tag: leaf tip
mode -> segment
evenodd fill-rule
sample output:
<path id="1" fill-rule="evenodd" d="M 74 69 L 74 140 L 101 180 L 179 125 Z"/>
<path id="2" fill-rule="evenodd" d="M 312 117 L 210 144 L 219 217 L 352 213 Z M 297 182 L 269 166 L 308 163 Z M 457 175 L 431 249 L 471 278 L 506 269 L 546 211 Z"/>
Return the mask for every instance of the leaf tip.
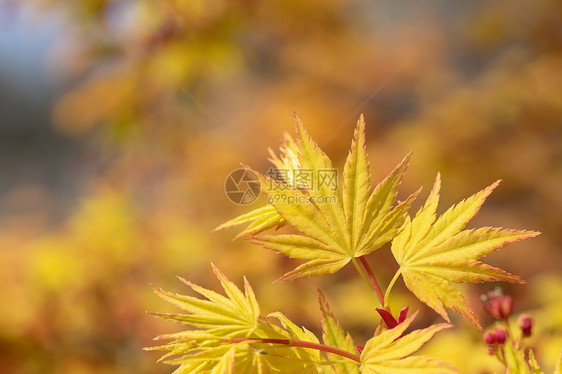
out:
<path id="1" fill-rule="evenodd" d="M 440 187 L 441 181 L 441 174 L 438 170 L 436 177 L 434 185 L 439 185 Z"/>
<path id="2" fill-rule="evenodd" d="M 414 151 L 412 150 L 410 150 L 406 155 L 404 158 L 405 163 L 408 164 L 409 164 L 410 161 L 413 156 Z"/>
<path id="3" fill-rule="evenodd" d="M 295 110 L 293 113 L 293 117 L 294 117 L 296 133 L 299 134 L 306 133 L 306 132 L 302 118 Z"/>
<path id="4" fill-rule="evenodd" d="M 502 181 L 502 179 L 499 179 L 497 180 L 485 189 L 485 196 L 489 196 L 494 189 L 497 188 Z"/>
<path id="5" fill-rule="evenodd" d="M 542 234 L 542 232 L 538 231 L 527 231 L 527 237 L 525 238 L 530 238 L 538 236 Z"/>
<path id="6" fill-rule="evenodd" d="M 273 281 L 274 284 L 282 282 L 293 281 L 298 278 L 299 278 L 299 275 L 297 271 L 295 270 L 291 270 L 293 271 L 290 271 L 285 274 L 277 279 Z"/>
<path id="7" fill-rule="evenodd" d="M 363 113 L 361 113 L 356 126 L 356 134 L 355 138 L 357 138 L 357 134 L 364 134 L 365 132 L 365 128 L 366 126 Z"/>
<path id="8" fill-rule="evenodd" d="M 156 294 L 161 295 L 159 294 L 164 294 L 167 292 L 163 290 L 164 289 L 158 287 L 151 283 L 150 282 L 150 286 Z"/>
<path id="9" fill-rule="evenodd" d="M 317 289 L 318 295 L 318 301 L 320 305 L 321 310 L 330 313 L 330 309 L 328 304 L 324 293 L 319 289 Z"/>
<path id="10" fill-rule="evenodd" d="M 191 282 L 184 278 L 180 276 L 176 276 L 177 279 L 181 282 L 191 287 L 193 285 L 192 282 Z"/>
<path id="11" fill-rule="evenodd" d="M 284 276 L 280 277 L 276 279 L 271 283 L 274 284 L 275 284 L 283 282 L 284 281 L 283 277 L 285 277 Z"/>

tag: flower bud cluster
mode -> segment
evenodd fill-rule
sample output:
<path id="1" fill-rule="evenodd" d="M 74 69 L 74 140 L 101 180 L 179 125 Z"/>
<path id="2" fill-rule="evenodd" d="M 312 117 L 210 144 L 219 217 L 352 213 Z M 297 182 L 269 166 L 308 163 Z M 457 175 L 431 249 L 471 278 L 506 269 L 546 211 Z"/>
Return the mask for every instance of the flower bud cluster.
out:
<path id="1" fill-rule="evenodd" d="M 497 347 L 502 345 L 506 342 L 507 334 L 505 330 L 500 328 L 496 328 L 495 330 L 488 332 L 484 335 L 484 340 L 488 346 L 488 352 L 490 355 L 494 355 L 496 351 Z"/>
<path id="2" fill-rule="evenodd" d="M 504 295 L 501 288 L 497 287 L 492 291 L 490 291 L 481 297 L 486 312 L 493 317 L 500 320 L 504 320 L 508 318 L 511 314 L 513 309 L 513 301 L 510 295 Z"/>
<path id="3" fill-rule="evenodd" d="M 533 322 L 532 318 L 524 314 L 520 316 L 519 321 L 519 326 L 521 330 L 522 336 L 522 337 L 526 338 L 531 336 L 532 330 Z"/>
<path id="4" fill-rule="evenodd" d="M 503 324 L 504 328 L 496 327 L 493 331 L 489 331 L 484 334 L 484 340 L 488 347 L 488 353 L 491 355 L 498 354 L 498 357 L 503 357 L 503 346 L 509 338 L 510 344 L 514 344 L 515 349 L 518 349 L 521 341 L 515 337 L 508 334 L 510 329 L 508 319 L 512 313 L 513 309 L 513 301 L 511 296 L 503 294 L 501 288 L 497 287 L 493 291 L 489 291 L 481 297 L 485 311 L 491 316 L 498 320 L 501 320 L 500 324 Z M 519 317 L 518 325 L 521 332 L 521 339 L 527 338 L 531 336 L 533 324 L 532 318 L 524 314 Z"/>

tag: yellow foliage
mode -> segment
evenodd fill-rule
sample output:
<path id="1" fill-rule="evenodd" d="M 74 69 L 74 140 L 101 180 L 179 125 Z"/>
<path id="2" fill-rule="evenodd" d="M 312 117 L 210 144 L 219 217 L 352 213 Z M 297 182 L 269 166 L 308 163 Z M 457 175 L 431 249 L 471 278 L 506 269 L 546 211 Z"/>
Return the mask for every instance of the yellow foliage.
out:
<path id="1" fill-rule="evenodd" d="M 206 261 L 211 257 L 232 279 L 247 273 L 265 310 L 282 310 L 293 320 L 319 330 L 315 288 L 324 287 L 334 310 L 352 334 L 368 339 L 374 316 L 366 295 L 346 268 L 332 277 L 280 285 L 272 294 L 269 283 L 293 267 L 279 256 L 263 252 L 242 241 L 230 243 L 230 233 L 212 231 L 219 223 L 264 204 L 263 198 L 249 208 L 232 205 L 224 193 L 224 178 L 242 162 L 266 173 L 267 148 L 278 145 L 282 132 L 291 131 L 293 110 L 301 114 L 319 145 L 343 169 L 355 118 L 365 112 L 373 181 L 382 179 L 410 149 L 415 155 L 400 191 L 411 191 L 418 185 L 430 186 L 436 170 L 441 170 L 448 187 L 441 200 L 446 207 L 494 180 L 505 179 L 473 224 L 478 227 L 501 221 L 506 227 L 531 228 L 545 233 L 540 239 L 515 245 L 509 255 L 493 254 L 485 261 L 523 276 L 530 285 L 512 290 L 517 311 L 526 310 L 535 319 L 537 335 L 532 338 L 533 351 L 545 372 L 552 372 L 562 344 L 561 281 L 556 277 L 562 264 L 560 223 L 562 174 L 562 113 L 561 2 L 556 0 L 477 2 L 468 4 L 450 3 L 444 8 L 362 0 L 315 1 L 201 0 L 90 1 L 22 0 L 10 6 L 17 14 L 38 8 L 29 27 L 40 35 L 42 19 L 52 12 L 60 17 L 59 43 L 47 60 L 51 66 L 37 68 L 49 77 L 64 76 L 63 92 L 39 100 L 51 103 L 53 126 L 79 149 L 63 161 L 55 158 L 54 166 L 72 176 L 77 168 L 76 186 L 51 191 L 39 181 L 21 182 L 21 175 L 44 173 L 54 180 L 58 175 L 37 162 L 54 157 L 46 147 L 35 148 L 19 138 L 12 144 L 11 132 L 1 127 L 1 166 L 7 165 L 0 187 L 0 295 L 0 371 L 8 373 L 164 373 L 168 368 L 152 364 L 156 356 L 140 351 L 157 334 L 173 328 L 145 315 L 144 310 L 166 309 L 150 291 L 149 282 L 173 290 L 176 273 L 206 286 L 215 285 Z M 429 355 L 448 361 L 467 373 L 500 371 L 488 357 L 480 336 L 461 325 L 443 332 L 432 342 Z M 375 254 L 386 285 L 396 270 L 390 257 Z M 485 325 L 476 296 L 467 300 Z M 397 304 L 412 304 L 406 292 L 396 295 Z M 35 155 L 32 162 L 16 153 L 28 149 Z M 486 291 L 482 287 L 466 287 L 471 296 Z M 421 311 L 418 319 L 429 325 L 430 321 Z M 2 123 L 11 124 L 2 111 Z"/>

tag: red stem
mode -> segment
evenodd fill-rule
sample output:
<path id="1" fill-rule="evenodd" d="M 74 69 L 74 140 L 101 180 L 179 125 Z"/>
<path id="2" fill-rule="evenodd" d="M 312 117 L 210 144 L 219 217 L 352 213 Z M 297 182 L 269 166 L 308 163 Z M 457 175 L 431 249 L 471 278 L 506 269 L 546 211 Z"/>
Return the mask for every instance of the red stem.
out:
<path id="1" fill-rule="evenodd" d="M 370 266 L 364 256 L 360 256 L 359 259 L 367 274 L 374 288 L 378 298 L 382 306 L 383 305 L 384 307 L 384 296 L 382 291 Z"/>
<path id="2" fill-rule="evenodd" d="M 359 356 L 343 350 L 322 344 L 310 342 L 299 340 L 279 339 L 257 338 L 232 338 L 224 340 L 231 343 L 237 343 L 247 341 L 258 341 L 262 343 L 277 344 L 304 348 L 308 348 L 326 352 L 338 355 L 352 360 L 360 363 L 360 359 Z"/>

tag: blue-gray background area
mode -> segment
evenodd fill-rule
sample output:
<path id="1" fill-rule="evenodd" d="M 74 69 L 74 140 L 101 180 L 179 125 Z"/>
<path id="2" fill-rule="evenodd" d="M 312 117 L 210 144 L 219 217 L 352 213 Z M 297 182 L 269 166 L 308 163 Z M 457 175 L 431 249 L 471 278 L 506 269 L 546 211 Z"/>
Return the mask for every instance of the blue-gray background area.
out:
<path id="1" fill-rule="evenodd" d="M 39 210 L 51 214 L 50 220 L 56 222 L 63 218 L 75 199 L 82 171 L 74 166 L 76 157 L 79 157 L 81 139 L 66 137 L 55 131 L 51 123 L 51 111 L 54 104 L 67 83 L 59 81 L 51 76 L 46 61 L 58 36 L 63 32 L 60 20 L 55 11 L 51 14 L 39 14 L 33 9 L 26 6 L 0 2 L 0 217 Z"/>
<path id="2" fill-rule="evenodd" d="M 51 122 L 53 106 L 62 93 L 76 82 L 64 81 L 51 76 L 47 60 L 55 43 L 69 29 L 64 26 L 68 19 L 63 20 L 64 0 L 59 8 L 51 6 L 39 11 L 33 8 L 30 2 L 21 3 L 14 0 L 2 0 L 0 4 L 0 217 L 27 211 L 41 210 L 48 213 L 54 222 L 62 220 L 76 202 L 95 167 L 88 168 L 83 161 L 85 139 L 66 136 L 55 131 Z M 429 9 L 443 21 L 444 31 L 459 22 L 476 3 L 436 0 L 420 2 L 413 0 L 395 2 L 390 0 L 374 1 L 358 1 L 354 16 L 363 20 L 364 32 L 384 34 L 411 19 L 423 15 Z M 469 75 L 478 63 L 472 63 L 464 56 L 458 60 L 459 69 Z M 402 98 L 403 104 L 407 106 L 407 98 Z"/>

